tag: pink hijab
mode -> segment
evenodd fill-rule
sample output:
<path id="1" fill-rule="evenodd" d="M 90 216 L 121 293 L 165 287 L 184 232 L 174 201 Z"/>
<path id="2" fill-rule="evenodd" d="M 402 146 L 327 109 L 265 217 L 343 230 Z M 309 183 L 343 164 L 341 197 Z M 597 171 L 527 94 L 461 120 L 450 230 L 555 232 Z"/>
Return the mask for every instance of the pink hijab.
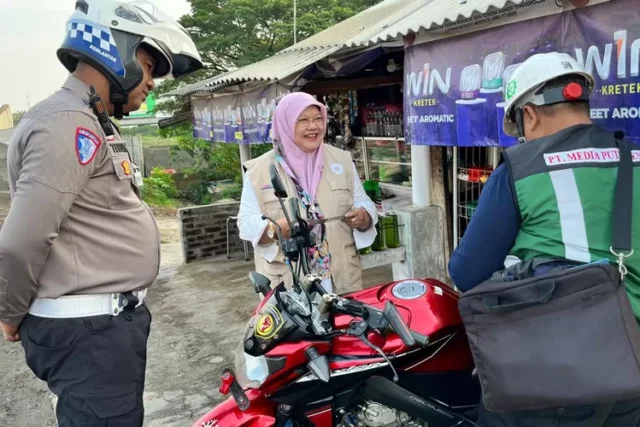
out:
<path id="1" fill-rule="evenodd" d="M 290 176 L 296 179 L 302 187 L 310 196 L 312 203 L 315 199 L 316 193 L 322 174 L 324 159 L 324 142 L 314 153 L 307 153 L 295 144 L 295 131 L 296 121 L 304 110 L 311 106 L 317 106 L 322 114 L 325 132 L 327 123 L 327 112 L 325 106 L 309 94 L 301 92 L 294 92 L 283 97 L 276 108 L 273 124 L 274 134 L 274 149 L 284 160 L 283 167 Z"/>

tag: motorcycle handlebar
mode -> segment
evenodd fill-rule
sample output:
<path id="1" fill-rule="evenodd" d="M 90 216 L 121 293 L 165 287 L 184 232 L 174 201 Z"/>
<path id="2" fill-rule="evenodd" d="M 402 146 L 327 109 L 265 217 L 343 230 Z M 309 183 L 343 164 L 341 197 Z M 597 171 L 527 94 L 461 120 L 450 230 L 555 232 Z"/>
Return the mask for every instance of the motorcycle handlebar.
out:
<path id="1" fill-rule="evenodd" d="M 347 304 L 339 305 L 334 302 L 332 304 L 332 311 L 339 313 L 345 314 L 356 317 L 362 317 L 363 313 L 370 306 L 363 304 L 360 306 L 351 306 Z M 409 331 L 416 343 L 416 345 L 423 348 L 428 346 L 430 342 L 430 338 L 415 331 L 409 329 Z M 374 310 L 378 310 L 376 308 L 370 307 Z"/>

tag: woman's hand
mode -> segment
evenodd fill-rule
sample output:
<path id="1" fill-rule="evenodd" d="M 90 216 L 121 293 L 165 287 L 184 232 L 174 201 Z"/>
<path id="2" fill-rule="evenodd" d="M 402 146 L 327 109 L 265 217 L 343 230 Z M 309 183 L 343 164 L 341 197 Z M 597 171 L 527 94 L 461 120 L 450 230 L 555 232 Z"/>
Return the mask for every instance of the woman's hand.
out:
<path id="1" fill-rule="evenodd" d="M 265 245 L 271 244 L 278 241 L 278 237 L 279 233 L 278 227 L 273 226 L 274 228 L 274 238 L 272 239 L 268 236 L 269 230 L 272 225 L 269 225 L 265 230 L 258 244 Z M 284 239 L 288 239 L 290 236 L 290 227 L 285 217 L 275 221 L 280 227 L 282 233 L 281 237 Z"/>
<path id="2" fill-rule="evenodd" d="M 284 239 L 287 239 L 291 237 L 290 234 L 291 234 L 289 224 L 286 218 L 282 218 L 276 221 L 276 222 L 280 227 L 282 233 L 281 237 Z M 278 232 L 279 234 L 278 229 L 276 226 L 276 238 L 277 240 Z"/>
<path id="3" fill-rule="evenodd" d="M 371 222 L 371 218 L 368 212 L 363 208 L 355 208 L 348 212 L 345 216 L 344 222 L 349 226 L 354 229 L 365 230 L 369 228 Z"/>

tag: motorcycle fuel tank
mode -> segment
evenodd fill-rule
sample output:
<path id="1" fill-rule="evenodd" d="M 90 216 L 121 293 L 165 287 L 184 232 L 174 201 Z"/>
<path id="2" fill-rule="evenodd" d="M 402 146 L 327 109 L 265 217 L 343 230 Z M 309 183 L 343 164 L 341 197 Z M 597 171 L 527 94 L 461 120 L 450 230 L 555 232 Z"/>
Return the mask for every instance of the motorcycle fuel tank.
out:
<path id="1" fill-rule="evenodd" d="M 347 298 L 352 298 L 382 310 L 386 301 L 391 301 L 396 307 L 410 329 L 435 339 L 447 331 L 462 330 L 463 324 L 457 308 L 458 294 L 446 284 L 433 279 L 407 279 L 359 291 L 343 296 Z M 372 355 L 372 350 L 355 337 L 343 336 L 333 339 L 332 344 L 332 353 L 337 354 L 344 354 L 364 356 Z M 372 342 L 382 348 L 386 354 L 396 354 L 409 350 L 396 334 L 384 341 L 381 336 L 373 335 L 369 337 Z M 345 315 L 336 315 L 334 319 L 334 328 L 339 329 L 347 328 L 353 317 Z"/>

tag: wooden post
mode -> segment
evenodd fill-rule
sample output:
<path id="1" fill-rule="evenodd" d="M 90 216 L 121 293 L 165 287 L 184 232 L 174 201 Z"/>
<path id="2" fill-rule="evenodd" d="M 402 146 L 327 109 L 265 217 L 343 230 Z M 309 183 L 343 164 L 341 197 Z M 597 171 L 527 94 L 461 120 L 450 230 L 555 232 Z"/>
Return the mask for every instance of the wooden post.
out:
<path id="1" fill-rule="evenodd" d="M 448 200 L 449 196 L 446 190 L 445 180 L 449 178 L 444 174 L 444 163 L 446 160 L 446 147 L 432 146 L 431 149 L 431 204 L 440 207 L 445 215 L 445 229 L 443 233 L 444 242 L 443 242 L 445 266 L 449 263 L 451 248 L 450 242 L 451 240 L 451 231 L 449 226 L 450 222 L 449 220 L 450 212 Z"/>

